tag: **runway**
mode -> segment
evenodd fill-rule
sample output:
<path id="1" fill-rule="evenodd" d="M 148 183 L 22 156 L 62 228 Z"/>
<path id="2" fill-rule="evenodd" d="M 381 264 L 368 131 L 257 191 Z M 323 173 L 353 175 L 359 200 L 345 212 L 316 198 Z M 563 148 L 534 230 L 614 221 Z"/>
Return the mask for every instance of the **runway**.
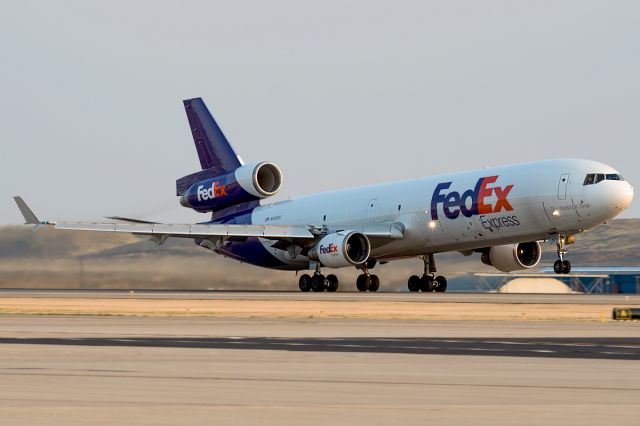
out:
<path id="1" fill-rule="evenodd" d="M 640 322 L 611 322 L 610 307 L 640 305 L 638 295 L 529 295 L 473 294 L 220 292 L 4 290 L 0 292 L 0 418 L 8 424 L 85 425 L 90 418 L 92 424 L 193 424 L 302 425 L 475 424 L 559 424 L 634 423 L 640 413 Z"/>
<path id="2" fill-rule="evenodd" d="M 180 291 L 137 290 L 133 291 L 123 290 L 49 290 L 27 289 L 0 289 L 0 299 L 4 297 L 23 297 L 38 298 L 61 297 L 67 298 L 128 299 L 133 298 L 144 299 L 191 300 L 229 300 L 298 301 L 372 301 L 395 302 L 446 303 L 476 303 L 531 304 L 535 303 L 548 304 L 625 304 L 640 305 L 640 294 L 509 294 L 487 293 L 449 293 L 369 292 L 303 293 L 298 291 L 291 292 L 269 291 L 260 292 L 252 291 Z"/>
<path id="3" fill-rule="evenodd" d="M 350 319 L 292 319 L 185 317 L 49 316 L 0 316 L 0 416 L 3 424 L 96 425 L 129 424 L 183 425 L 188 424 L 313 425 L 536 424 L 634 424 L 640 414 L 640 331 L 637 323 L 490 321 L 417 321 Z"/>

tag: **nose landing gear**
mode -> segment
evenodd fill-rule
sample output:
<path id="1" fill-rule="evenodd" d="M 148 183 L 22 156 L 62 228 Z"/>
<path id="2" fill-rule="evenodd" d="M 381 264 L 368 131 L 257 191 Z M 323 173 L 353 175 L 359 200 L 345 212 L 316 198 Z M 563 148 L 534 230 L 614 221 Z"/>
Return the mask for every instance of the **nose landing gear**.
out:
<path id="1" fill-rule="evenodd" d="M 570 261 L 564 259 L 564 257 L 567 253 L 567 249 L 565 248 L 565 244 L 570 244 L 574 242 L 573 236 L 566 236 L 558 235 L 557 247 L 557 251 L 558 259 L 554 263 L 554 272 L 557 274 L 569 274 L 571 270 L 571 265 Z"/>
<path id="2" fill-rule="evenodd" d="M 408 287 L 409 291 L 414 292 L 422 291 L 423 292 L 445 292 L 447 287 L 447 281 L 445 277 L 441 276 L 435 276 L 435 272 L 437 272 L 433 253 L 428 255 L 424 255 L 420 257 L 423 261 L 424 265 L 424 271 L 422 277 L 415 275 L 411 276 L 408 281 Z"/>

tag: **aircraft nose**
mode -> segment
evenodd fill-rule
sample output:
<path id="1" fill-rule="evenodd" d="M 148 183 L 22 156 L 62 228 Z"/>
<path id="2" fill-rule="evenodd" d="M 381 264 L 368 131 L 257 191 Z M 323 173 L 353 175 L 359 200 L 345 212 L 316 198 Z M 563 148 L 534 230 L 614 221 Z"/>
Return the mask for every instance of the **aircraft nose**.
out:
<path id="1" fill-rule="evenodd" d="M 633 197 L 633 188 L 628 182 L 624 181 L 620 182 L 617 182 L 617 185 L 611 189 L 610 197 L 611 201 L 611 205 L 615 210 L 622 211 L 628 208 L 632 201 Z"/>

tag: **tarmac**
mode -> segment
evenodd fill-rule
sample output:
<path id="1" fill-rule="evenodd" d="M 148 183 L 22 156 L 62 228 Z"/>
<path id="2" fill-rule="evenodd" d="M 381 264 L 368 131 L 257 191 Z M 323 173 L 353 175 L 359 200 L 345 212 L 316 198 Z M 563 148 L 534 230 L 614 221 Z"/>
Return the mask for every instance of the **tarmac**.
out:
<path id="1" fill-rule="evenodd" d="M 63 425 L 181 425 L 202 424 L 299 425 L 550 424 L 637 424 L 640 412 L 640 323 L 592 320 L 493 320 L 272 317 L 266 315 L 247 318 L 188 315 L 171 316 L 81 315 L 14 315 L 0 314 L 0 425 L 30 424 Z M 509 304 L 507 295 L 450 295 L 445 304 L 461 310 L 518 305 L 521 309 L 552 304 L 557 307 L 607 306 L 626 300 L 602 296 L 517 296 Z M 15 293 L 0 292 L 0 304 L 38 298 L 42 304 L 61 297 L 72 304 L 85 301 L 90 293 L 94 300 L 143 302 L 148 296 L 123 292 Z M 362 304 L 356 296 L 375 299 L 374 303 L 413 303 L 393 298 L 420 297 L 425 308 L 443 303 L 429 294 L 339 294 L 310 294 L 320 304 L 349 303 L 357 311 Z M 209 302 L 228 297 L 234 302 L 294 302 L 302 296 L 285 293 L 209 293 L 197 295 Z M 193 293 L 155 292 L 153 296 L 171 302 L 192 300 Z"/>
<path id="2" fill-rule="evenodd" d="M 136 290 L 92 290 L 0 289 L 0 299 L 8 297 L 39 298 L 63 297 L 67 298 L 120 299 L 125 298 L 183 300 L 187 299 L 206 300 L 272 300 L 281 301 L 285 300 L 304 301 L 368 301 L 442 303 L 478 303 L 527 304 L 538 303 L 561 304 L 622 304 L 626 303 L 640 305 L 640 294 L 506 294 L 470 292 L 438 293 L 384 292 L 352 292 L 342 291 L 331 293 L 264 291 L 220 291 L 198 290 L 194 291 Z"/>

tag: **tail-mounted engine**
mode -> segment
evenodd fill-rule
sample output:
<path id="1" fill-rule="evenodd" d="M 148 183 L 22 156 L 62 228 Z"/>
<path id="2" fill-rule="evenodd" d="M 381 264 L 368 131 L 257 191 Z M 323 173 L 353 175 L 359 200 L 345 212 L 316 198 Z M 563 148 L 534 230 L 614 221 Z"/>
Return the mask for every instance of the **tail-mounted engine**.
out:
<path id="1" fill-rule="evenodd" d="M 320 262 L 323 266 L 335 268 L 358 265 L 362 264 L 367 261 L 370 253 L 370 244 L 368 238 L 364 234 L 353 231 L 340 231 L 340 232 L 329 234 L 324 237 L 310 250 L 308 255 L 310 259 Z"/>
<path id="2" fill-rule="evenodd" d="M 242 166 L 233 171 L 211 176 L 211 170 L 205 170 L 183 177 L 176 182 L 178 196 L 181 196 L 180 202 L 182 206 L 191 208 L 199 212 L 209 212 L 246 202 L 266 198 L 276 194 L 282 186 L 282 175 L 280 170 L 275 164 L 268 162 L 260 162 Z"/>
<path id="3" fill-rule="evenodd" d="M 491 247 L 483 251 L 481 258 L 482 262 L 495 268 L 503 272 L 508 272 L 535 267 L 540 261 L 542 250 L 540 244 L 534 241 L 530 242 L 496 246 Z"/>

